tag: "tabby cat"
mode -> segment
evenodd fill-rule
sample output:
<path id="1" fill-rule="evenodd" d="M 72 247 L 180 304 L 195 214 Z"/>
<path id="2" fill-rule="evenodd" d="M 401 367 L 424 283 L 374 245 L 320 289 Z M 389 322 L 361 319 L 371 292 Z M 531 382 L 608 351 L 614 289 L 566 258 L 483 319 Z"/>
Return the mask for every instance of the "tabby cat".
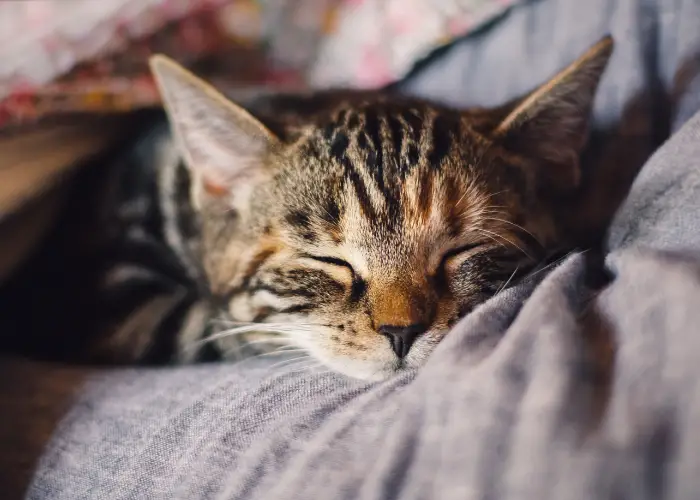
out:
<path id="1" fill-rule="evenodd" d="M 281 346 L 299 347 L 330 368 L 355 377 L 379 380 L 406 368 L 419 367 L 455 323 L 482 302 L 543 265 L 551 255 L 581 245 L 581 171 L 579 164 L 595 92 L 613 48 L 609 37 L 600 41 L 570 66 L 531 93 L 495 109 L 450 109 L 434 103 L 383 92 L 348 91 L 322 93 L 289 107 L 283 99 L 267 104 L 272 112 L 246 111 L 164 56 L 156 56 L 150 63 L 163 97 L 175 144 L 162 129 L 146 140 L 154 152 L 154 180 L 146 183 L 156 196 L 158 213 L 158 235 L 145 229 L 143 216 L 123 233 L 132 248 L 129 259 L 114 259 L 101 270 L 99 314 L 113 321 L 88 351 L 93 358 L 125 362 L 184 362 L 220 358 L 236 358 Z M 125 209 L 139 214 L 145 206 L 134 202 Z"/>

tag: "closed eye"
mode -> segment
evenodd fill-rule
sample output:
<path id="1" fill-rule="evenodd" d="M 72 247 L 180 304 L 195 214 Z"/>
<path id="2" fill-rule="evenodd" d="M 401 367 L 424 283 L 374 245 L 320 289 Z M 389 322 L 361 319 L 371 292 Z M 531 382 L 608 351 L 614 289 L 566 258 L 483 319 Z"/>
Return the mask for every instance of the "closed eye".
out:
<path id="1" fill-rule="evenodd" d="M 448 260 L 458 255 L 469 252 L 483 245 L 483 243 L 479 242 L 481 243 L 477 243 L 465 245 L 455 248 L 449 251 L 444 254 L 441 260 L 440 267 L 444 267 Z"/>
<path id="2" fill-rule="evenodd" d="M 318 256 L 307 254 L 305 254 L 304 257 L 313 260 L 335 266 L 339 267 L 343 267 L 349 270 L 355 275 L 355 272 L 351 264 L 344 260 L 338 258 L 325 256 Z"/>

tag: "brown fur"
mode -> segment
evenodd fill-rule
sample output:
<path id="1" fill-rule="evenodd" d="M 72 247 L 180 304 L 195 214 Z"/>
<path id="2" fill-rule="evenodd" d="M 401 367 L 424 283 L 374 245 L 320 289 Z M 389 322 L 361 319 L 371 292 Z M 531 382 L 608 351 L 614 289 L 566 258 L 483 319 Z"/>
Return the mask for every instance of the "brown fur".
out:
<path id="1" fill-rule="evenodd" d="M 608 37 L 549 82 L 524 97 L 496 110 L 455 110 L 419 100 L 363 92 L 347 93 L 293 119 L 267 118 L 258 120 L 170 61 L 157 57 L 153 63 L 176 137 L 194 177 L 192 196 L 199 213 L 202 233 L 202 258 L 212 293 L 225 301 L 228 314 L 238 323 L 279 324 L 281 333 L 331 367 L 362 378 L 382 378 L 402 368 L 420 366 L 456 320 L 540 263 L 550 253 L 576 246 L 575 229 L 568 226 L 577 198 L 580 176 L 578 158 L 585 143 L 587 123 L 595 90 L 613 47 Z M 405 357 L 396 356 L 382 328 L 400 328 L 415 325 L 425 327 Z"/>

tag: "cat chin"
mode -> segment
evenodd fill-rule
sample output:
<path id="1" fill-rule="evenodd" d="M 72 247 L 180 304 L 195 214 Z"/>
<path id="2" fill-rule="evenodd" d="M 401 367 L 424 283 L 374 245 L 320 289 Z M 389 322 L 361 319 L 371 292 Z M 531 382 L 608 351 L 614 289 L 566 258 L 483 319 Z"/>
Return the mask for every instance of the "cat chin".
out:
<path id="1" fill-rule="evenodd" d="M 332 359 L 326 360 L 326 364 L 333 370 L 346 376 L 362 380 L 375 381 L 382 380 L 390 376 L 393 369 L 390 363 L 384 362 L 378 362 L 342 359 Z"/>
<path id="2" fill-rule="evenodd" d="M 435 348 L 438 342 L 433 336 L 426 335 L 423 339 L 417 341 L 405 359 L 399 360 L 388 347 L 386 349 L 378 348 L 374 351 L 375 358 L 362 358 L 356 355 L 335 353 L 330 346 L 308 345 L 304 346 L 310 354 L 333 371 L 352 378 L 369 381 L 380 381 L 388 379 L 410 370 L 414 370 L 422 366 Z"/>
<path id="3" fill-rule="evenodd" d="M 387 359 L 367 360 L 353 359 L 345 357 L 324 357 L 323 361 L 326 366 L 339 373 L 352 378 L 374 382 L 385 380 L 406 372 L 406 371 L 420 367 L 425 361 L 424 357 L 413 359 L 409 356 L 402 362 L 393 356 L 389 357 L 387 355 Z"/>
<path id="4" fill-rule="evenodd" d="M 352 378 L 370 381 L 378 381 L 387 379 L 401 371 L 398 361 L 388 355 L 379 357 L 376 359 L 359 359 L 348 356 L 329 355 L 326 353 L 315 353 L 317 358 L 323 362 L 327 367 L 336 372 Z"/>

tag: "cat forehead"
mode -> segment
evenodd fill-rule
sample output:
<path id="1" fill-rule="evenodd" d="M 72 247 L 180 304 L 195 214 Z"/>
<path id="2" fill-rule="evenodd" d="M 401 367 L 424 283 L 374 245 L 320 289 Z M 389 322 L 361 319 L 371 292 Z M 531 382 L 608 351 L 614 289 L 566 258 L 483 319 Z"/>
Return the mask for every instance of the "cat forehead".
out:
<path id="1" fill-rule="evenodd" d="M 462 114 L 453 110 L 440 108 L 419 100 L 378 98 L 368 100 L 344 103 L 316 116 L 311 122 L 304 125 L 301 137 L 294 145 L 294 152 L 299 163 L 314 169 L 319 176 L 347 175 L 349 171 L 362 166 L 365 174 L 372 176 L 381 184 L 383 177 L 393 181 L 401 181 L 417 166 L 428 165 L 438 170 L 458 143 L 463 142 L 466 121 Z"/>
<path id="2" fill-rule="evenodd" d="M 465 209 L 456 205 L 471 183 L 467 166 L 476 162 L 477 139 L 471 142 L 462 116 L 459 112 L 441 109 L 419 101 L 399 101 L 379 99 L 340 107 L 321 117 L 307 129 L 305 137 L 295 145 L 295 162 L 281 174 L 276 198 L 283 199 L 286 209 L 283 218 L 289 227 L 298 231 L 310 241 L 320 234 L 338 235 L 363 229 L 364 238 L 370 232 L 380 235 L 403 233 L 406 227 L 419 228 L 438 212 L 443 226 L 449 222 L 448 211 Z"/>
<path id="3" fill-rule="evenodd" d="M 375 141 L 372 146 L 376 147 L 380 145 L 377 139 L 418 141 L 421 137 L 421 133 L 432 129 L 436 121 L 443 126 L 451 126 L 451 130 L 442 130 L 441 132 L 453 132 L 459 127 L 461 115 L 457 111 L 447 108 L 443 108 L 428 102 L 414 99 L 379 96 L 357 101 L 345 101 L 318 116 L 312 128 L 320 132 L 323 139 L 330 140 L 338 132 L 349 134 L 358 134 Z"/>

